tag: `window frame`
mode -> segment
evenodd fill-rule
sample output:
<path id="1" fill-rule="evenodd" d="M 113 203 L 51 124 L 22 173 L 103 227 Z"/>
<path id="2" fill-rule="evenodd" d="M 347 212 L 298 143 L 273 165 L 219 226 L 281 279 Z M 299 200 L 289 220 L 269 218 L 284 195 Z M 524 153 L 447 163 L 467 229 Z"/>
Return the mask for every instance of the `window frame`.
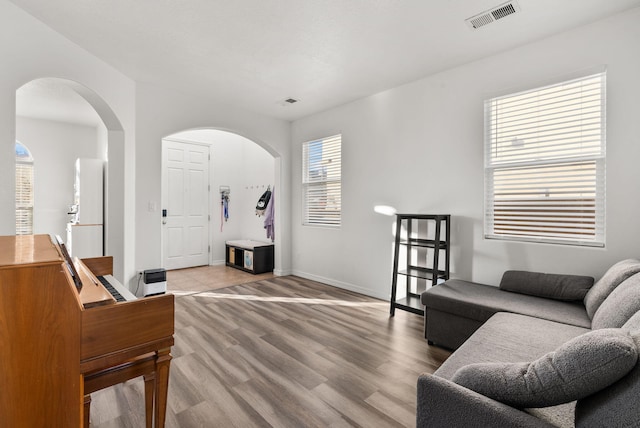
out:
<path id="1" fill-rule="evenodd" d="M 302 143 L 302 226 L 340 228 L 342 223 L 342 134 L 336 134 L 331 136 L 313 140 Z M 318 146 L 326 156 L 321 162 L 313 157 L 317 155 Z M 327 205 L 332 204 L 334 209 L 322 208 L 323 203 Z M 311 199 L 317 200 L 312 204 Z M 315 198 L 311 198 L 313 193 Z"/>
<path id="2" fill-rule="evenodd" d="M 600 247 L 604 247 L 606 239 L 605 223 L 606 177 L 606 69 L 599 68 L 545 85 L 517 92 L 512 92 L 485 99 L 484 138 L 484 239 Z M 555 122 L 560 113 L 554 113 L 554 106 L 535 112 L 535 124 L 530 127 L 538 133 L 532 144 L 531 154 L 519 155 L 513 147 L 501 150 L 505 152 L 511 149 L 511 155 L 496 155 L 501 147 L 507 147 L 504 139 L 513 137 L 512 147 L 517 140 L 506 124 L 521 124 L 512 112 L 501 117 L 496 103 L 504 101 L 524 100 L 528 103 L 545 93 L 557 89 L 559 93 L 573 85 L 582 85 L 599 78 L 599 84 L 596 101 L 585 101 L 587 91 L 578 90 L 580 107 L 573 109 L 581 113 L 571 113 L 570 119 L 580 118 L 580 126 L 574 129 L 570 123 L 565 125 L 569 131 L 558 137 L 552 136 L 546 148 L 542 133 L 554 129 L 553 133 L 557 133 L 558 125 L 545 118 L 545 111 Z M 591 141 L 580 133 L 579 140 L 574 141 L 570 136 L 583 129 L 589 106 L 599 105 L 590 112 L 590 119 L 597 118 L 596 126 L 588 129 Z M 516 189 L 513 194 L 523 193 L 526 189 L 533 196 L 506 198 L 504 202 L 495 196 L 498 186 L 508 190 Z M 572 187 L 579 190 L 563 190 L 568 194 L 564 199 L 559 196 L 561 187 Z M 533 113 L 523 109 L 518 111 L 520 118 Z M 550 181 L 551 191 L 542 188 L 546 180 Z M 590 179 L 594 182 L 592 188 L 585 185 Z M 592 196 L 576 196 L 581 192 Z M 496 172 L 503 173 L 502 178 L 498 177 Z M 562 98 L 562 103 L 571 98 Z M 538 185 L 537 191 L 531 190 Z"/>

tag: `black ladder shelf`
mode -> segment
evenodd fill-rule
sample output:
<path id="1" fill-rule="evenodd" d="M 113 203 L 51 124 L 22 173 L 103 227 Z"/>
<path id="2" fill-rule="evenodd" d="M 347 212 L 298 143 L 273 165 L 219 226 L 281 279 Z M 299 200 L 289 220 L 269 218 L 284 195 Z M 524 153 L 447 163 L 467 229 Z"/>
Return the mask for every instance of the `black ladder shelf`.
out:
<path id="1" fill-rule="evenodd" d="M 450 252 L 450 215 L 414 214 L 397 214 L 392 284 L 390 304 L 390 316 L 394 316 L 396 308 L 419 314 L 424 316 L 424 310 L 420 300 L 420 291 L 417 284 L 421 282 L 435 286 L 441 280 L 449 280 Z M 432 229 L 432 239 L 414 237 L 412 229 L 415 223 L 426 222 L 427 233 Z M 412 264 L 412 252 L 413 248 L 422 249 L 426 255 L 423 264 Z M 406 296 L 397 300 L 398 277 L 404 277 L 406 284 Z M 400 249 L 403 245 L 406 249 L 406 262 L 400 269 Z M 444 253 L 444 265 L 441 270 L 441 253 Z M 406 237 L 402 237 L 402 229 L 404 225 L 406 232 Z M 421 224 L 416 224 L 420 230 Z"/>

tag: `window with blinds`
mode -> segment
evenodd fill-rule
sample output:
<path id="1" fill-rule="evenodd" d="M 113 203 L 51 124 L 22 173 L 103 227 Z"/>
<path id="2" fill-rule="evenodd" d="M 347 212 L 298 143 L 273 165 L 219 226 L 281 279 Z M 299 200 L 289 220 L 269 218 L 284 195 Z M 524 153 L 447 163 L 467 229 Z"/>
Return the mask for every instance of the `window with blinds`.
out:
<path id="1" fill-rule="evenodd" d="M 302 176 L 303 198 L 303 225 L 317 225 L 338 227 L 341 223 L 341 134 L 319 140 L 303 143 Z"/>
<path id="2" fill-rule="evenodd" d="M 16 159 L 16 187 L 15 192 L 16 214 L 16 235 L 20 235 L 33 234 L 33 217 L 34 197 L 33 182 L 34 178 L 33 171 L 33 159 L 28 149 L 23 145 L 16 141 L 15 147 Z"/>
<path id="3" fill-rule="evenodd" d="M 485 101 L 485 237 L 489 238 L 596 246 L 605 246 L 605 92 L 606 76 L 604 72 L 545 87 L 491 99 Z"/>

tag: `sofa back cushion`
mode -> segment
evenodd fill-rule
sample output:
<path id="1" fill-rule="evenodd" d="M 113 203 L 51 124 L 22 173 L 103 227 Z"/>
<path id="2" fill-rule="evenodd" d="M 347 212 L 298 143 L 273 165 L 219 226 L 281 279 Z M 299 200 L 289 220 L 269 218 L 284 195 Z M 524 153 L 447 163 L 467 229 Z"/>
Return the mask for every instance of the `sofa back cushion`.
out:
<path id="1" fill-rule="evenodd" d="M 596 282 L 594 286 L 588 291 L 584 299 L 584 303 L 587 311 L 588 316 L 592 319 L 601 304 L 618 285 L 628 278 L 640 271 L 640 261 L 633 259 L 628 259 L 617 263 L 607 270 L 607 271 L 600 280 Z"/>
<path id="2" fill-rule="evenodd" d="M 511 270 L 504 272 L 499 288 L 503 290 L 513 292 L 558 300 L 568 301 L 583 300 L 589 289 L 593 286 L 594 278 L 587 276 L 556 274 L 551 274 L 535 272 Z"/>
<path id="3" fill-rule="evenodd" d="M 640 310 L 640 272 L 625 280 L 613 290 L 600 306 L 594 315 L 592 321 L 592 329 L 611 328 L 621 328 L 634 314 Z"/>

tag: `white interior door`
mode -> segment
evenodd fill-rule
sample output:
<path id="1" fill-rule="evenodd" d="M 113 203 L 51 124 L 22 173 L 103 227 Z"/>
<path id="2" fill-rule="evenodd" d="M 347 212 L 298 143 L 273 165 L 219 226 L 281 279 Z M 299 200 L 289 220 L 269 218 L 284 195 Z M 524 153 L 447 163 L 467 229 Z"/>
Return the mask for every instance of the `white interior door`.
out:
<path id="1" fill-rule="evenodd" d="M 209 261 L 209 146 L 189 143 L 164 140 L 163 145 L 162 197 L 163 209 L 163 262 L 165 269 L 175 269 L 206 265 Z"/>

